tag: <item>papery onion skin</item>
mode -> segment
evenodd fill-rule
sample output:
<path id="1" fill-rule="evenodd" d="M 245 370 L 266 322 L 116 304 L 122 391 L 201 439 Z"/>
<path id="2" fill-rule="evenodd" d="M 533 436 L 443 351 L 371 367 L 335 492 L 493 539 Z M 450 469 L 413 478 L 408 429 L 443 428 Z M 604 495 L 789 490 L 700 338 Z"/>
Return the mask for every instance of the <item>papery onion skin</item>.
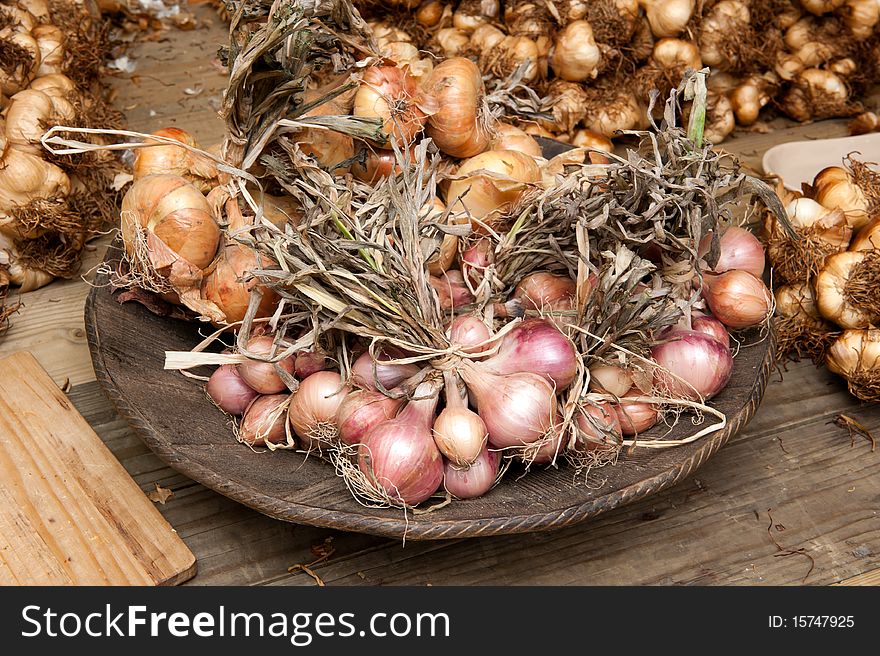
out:
<path id="1" fill-rule="evenodd" d="M 473 244 L 464 250 L 461 254 L 462 272 L 475 288 L 479 285 L 487 268 L 494 262 L 494 247 L 490 239 L 486 238 L 480 238 Z"/>
<path id="2" fill-rule="evenodd" d="M 343 382 L 339 373 L 332 371 L 319 371 L 301 381 L 296 391 L 292 394 L 288 412 L 288 421 L 298 437 L 302 440 L 302 444 L 307 448 L 334 441 L 337 436 L 336 419 L 338 409 L 350 390 Z"/>
<path id="3" fill-rule="evenodd" d="M 557 407 L 555 391 L 544 378 L 536 374 L 526 372 L 503 375 L 492 374 L 471 364 L 459 372 L 476 400 L 478 411 L 488 430 L 489 443 L 498 448 L 521 446 L 537 441 L 546 435 L 553 425 Z"/>
<path id="4" fill-rule="evenodd" d="M 581 432 L 575 441 L 574 451 L 581 452 L 616 450 L 620 447 L 622 440 L 622 428 L 620 419 L 616 410 L 609 402 L 599 401 L 594 403 L 583 403 L 575 416 L 578 427 Z"/>
<path id="5" fill-rule="evenodd" d="M 295 354 L 294 374 L 298 379 L 302 380 L 317 372 L 328 369 L 329 365 L 327 357 L 319 353 L 304 350 L 300 351 Z"/>
<path id="6" fill-rule="evenodd" d="M 287 389 L 286 385 L 275 369 L 275 364 L 292 376 L 295 363 L 294 357 L 289 356 L 275 363 L 258 360 L 249 360 L 238 364 L 238 372 L 244 382 L 261 394 L 275 394 Z M 274 339 L 270 336 L 258 336 L 251 339 L 247 345 L 247 351 L 260 355 L 269 357 L 273 350 Z"/>
<path id="7" fill-rule="evenodd" d="M 718 275 L 705 275 L 702 293 L 714 316 L 729 328 L 742 329 L 756 326 L 764 322 L 769 315 L 772 305 L 772 296 L 763 281 L 752 274 L 745 271 L 734 269 Z"/>
<path id="8" fill-rule="evenodd" d="M 621 428 L 623 436 L 632 436 L 643 433 L 648 430 L 659 421 L 659 413 L 653 404 L 631 400 L 633 397 L 652 396 L 648 394 L 643 394 L 638 388 L 634 388 L 621 398 L 615 409 L 621 424 Z"/>
<path id="9" fill-rule="evenodd" d="M 556 420 L 546 435 L 537 441 L 515 450 L 516 455 L 529 467 L 533 465 L 546 465 L 555 464 L 563 455 L 566 450 L 567 433 L 564 429 L 564 423 L 561 416 L 557 415 Z"/>
<path id="10" fill-rule="evenodd" d="M 436 446 L 445 457 L 456 466 L 463 467 L 473 463 L 485 446 L 488 434 L 485 424 L 478 414 L 469 409 L 463 403 L 456 405 L 448 405 L 439 414 L 433 424 L 433 433 Z"/>
<path id="11" fill-rule="evenodd" d="M 863 226 L 853 238 L 849 247 L 850 251 L 873 250 L 880 251 L 880 217 L 878 217 Z"/>
<path id="12" fill-rule="evenodd" d="M 348 394 L 337 410 L 336 421 L 339 439 L 343 444 L 354 445 L 359 444 L 370 429 L 379 423 L 394 418 L 405 401 L 405 397 L 392 398 L 378 391 L 365 389 L 356 389 Z"/>
<path id="13" fill-rule="evenodd" d="M 354 99 L 353 115 L 368 118 L 378 118 L 383 121 L 382 132 L 386 139 L 392 139 L 401 145 L 410 145 L 422 130 L 427 119 L 427 113 L 420 108 L 422 98 L 416 80 L 405 70 L 396 66 L 369 67 L 364 73 L 362 81 Z"/>
<path id="14" fill-rule="evenodd" d="M 244 413 L 238 429 L 238 435 L 241 440 L 251 446 L 265 446 L 267 442 L 273 444 L 279 444 L 287 442 L 287 419 L 286 404 L 290 396 L 289 394 L 272 394 L 258 397 L 252 402 Z"/>
<path id="15" fill-rule="evenodd" d="M 400 359 L 405 356 L 393 349 L 387 349 L 378 353 L 375 364 L 369 352 L 362 353 L 355 361 L 351 368 L 351 383 L 363 389 L 378 390 L 377 381 L 387 390 L 393 389 L 407 379 L 419 372 L 420 368 L 417 364 L 387 364 L 388 360 Z"/>
<path id="16" fill-rule="evenodd" d="M 454 269 L 445 272 L 440 276 L 429 276 L 428 282 L 433 288 L 437 294 L 441 310 L 452 310 L 473 303 L 475 299 L 464 281 L 463 274 L 459 271 Z"/>
<path id="17" fill-rule="evenodd" d="M 598 392 L 611 394 L 615 396 L 622 397 L 632 388 L 633 384 L 632 377 L 629 372 L 622 367 L 614 365 L 600 365 L 590 366 L 590 378 L 589 389 Z"/>
<path id="18" fill-rule="evenodd" d="M 826 319 L 835 323 L 844 328 L 853 329 L 869 328 L 877 325 L 880 319 L 870 308 L 864 308 L 853 305 L 848 290 L 856 270 L 866 258 L 874 255 L 875 251 L 860 250 L 836 253 L 827 257 L 821 270 L 814 281 L 816 304 L 820 314 Z"/>
<path id="19" fill-rule="evenodd" d="M 538 311 L 562 309 L 572 309 L 576 293 L 576 282 L 567 276 L 554 274 L 546 272 L 538 272 L 529 275 L 522 279 L 514 290 L 513 297 L 519 299 L 525 308 Z"/>
<path id="20" fill-rule="evenodd" d="M 243 414 L 250 404 L 259 394 L 245 383 L 240 376 L 235 365 L 228 364 L 219 366 L 214 372 L 209 379 L 206 386 L 206 392 L 215 404 L 226 413 L 237 416 Z"/>
<path id="21" fill-rule="evenodd" d="M 368 431 L 358 449 L 358 466 L 362 473 L 374 484 L 382 488 L 391 500 L 409 505 L 415 505 L 429 498 L 441 485 L 444 473 L 443 458 L 434 441 L 431 428 L 438 399 L 436 392 L 432 398 L 410 401 L 396 418 L 379 423 Z M 415 390 L 416 399 L 421 395 L 424 383 Z"/>
<path id="22" fill-rule="evenodd" d="M 482 113 L 484 89 L 480 71 L 470 59 L 455 56 L 440 63 L 423 83 L 423 91 L 437 100 L 438 110 L 427 119 L 426 135 L 432 139 L 440 150 L 450 156 L 460 158 L 471 157 L 485 150 L 492 138 L 488 125 L 489 121 Z"/>
<path id="23" fill-rule="evenodd" d="M 694 313 L 691 320 L 692 330 L 709 335 L 728 348 L 730 347 L 730 336 L 723 323 L 712 316 Z"/>
<path id="24" fill-rule="evenodd" d="M 495 126 L 495 135 L 490 145 L 490 149 L 495 150 L 515 150 L 533 157 L 542 157 L 543 153 L 541 147 L 533 137 L 521 129 L 506 123 L 500 123 Z"/>
<path id="25" fill-rule="evenodd" d="M 577 363 L 574 345 L 555 325 L 545 319 L 535 318 L 524 320 L 504 335 L 497 353 L 481 363 L 486 370 L 503 375 L 521 372 L 529 372 L 539 375 L 553 385 L 557 392 L 564 390 L 573 382 L 577 374 Z"/>
<path id="26" fill-rule="evenodd" d="M 718 261 L 711 271 L 715 273 L 721 273 L 733 269 L 739 269 L 747 271 L 760 278 L 763 274 L 765 266 L 765 254 L 763 246 L 760 241 L 751 231 L 735 226 L 730 226 L 723 230 L 719 240 L 720 248 Z M 714 233 L 710 232 L 701 240 L 698 252 L 701 257 L 705 257 L 709 252 Z"/>
<path id="27" fill-rule="evenodd" d="M 498 474 L 501 458 L 499 453 L 484 447 L 473 463 L 465 468 L 458 468 L 448 461 L 444 464 L 444 477 L 443 486 L 450 494 L 459 499 L 469 499 L 481 496 L 490 490 L 495 483 Z"/>
<path id="28" fill-rule="evenodd" d="M 251 292 L 255 287 L 260 287 L 262 296 L 255 315 L 256 318 L 269 317 L 275 310 L 279 301 L 278 295 L 272 290 L 261 284 L 258 278 L 252 277 L 245 283 L 244 278 L 254 270 L 276 268 L 277 264 L 267 256 L 258 254 L 252 249 L 241 244 L 233 242 L 225 245 L 218 253 L 217 257 L 208 270 L 202 283 L 202 297 L 214 303 L 225 314 L 225 323 L 235 323 L 243 320 L 250 302 Z"/>
<path id="29" fill-rule="evenodd" d="M 663 342 L 652 347 L 651 353 L 658 366 L 655 370 L 654 380 L 657 387 L 679 398 L 694 400 L 711 398 L 721 391 L 729 382 L 733 369 L 733 360 L 730 349 L 708 334 L 695 331 L 676 330 Z"/>
<path id="30" fill-rule="evenodd" d="M 447 336 L 451 344 L 462 346 L 465 353 L 478 353 L 492 348 L 489 342 L 491 334 L 484 321 L 472 314 L 464 314 L 456 317 L 447 328 Z"/>

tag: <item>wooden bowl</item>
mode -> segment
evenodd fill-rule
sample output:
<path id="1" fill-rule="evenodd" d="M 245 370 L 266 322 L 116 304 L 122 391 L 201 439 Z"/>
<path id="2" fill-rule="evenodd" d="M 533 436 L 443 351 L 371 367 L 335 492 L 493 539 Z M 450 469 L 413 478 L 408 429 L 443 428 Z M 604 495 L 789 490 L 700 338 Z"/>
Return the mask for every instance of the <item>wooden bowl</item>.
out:
<path id="1" fill-rule="evenodd" d="M 726 427 L 687 445 L 661 450 L 637 449 L 630 455 L 622 455 L 618 463 L 593 472 L 589 486 L 574 479 L 572 467 L 536 469 L 523 477 L 508 476 L 482 498 L 455 502 L 428 514 L 403 513 L 401 509 L 371 509 L 358 504 L 329 464 L 291 451 L 255 452 L 235 440 L 228 418 L 207 399 L 203 383 L 163 369 L 165 351 L 188 351 L 201 340 L 198 331 L 204 324 L 159 317 L 133 301 L 121 305 L 108 288 L 106 275 L 99 274 L 85 306 L 85 323 L 97 381 L 136 434 L 168 465 L 219 493 L 277 519 L 316 526 L 410 539 L 441 539 L 541 531 L 571 525 L 655 493 L 679 482 L 697 469 L 750 420 L 761 400 L 773 361 L 775 343 L 772 332 L 762 337 L 755 331 L 744 336 L 729 385 L 711 402 L 728 417 Z M 682 437 L 695 428 L 686 414 L 668 437 Z M 652 429 L 642 437 L 658 436 L 667 430 L 665 426 Z M 106 258 L 114 265 L 120 251 L 111 247 Z"/>

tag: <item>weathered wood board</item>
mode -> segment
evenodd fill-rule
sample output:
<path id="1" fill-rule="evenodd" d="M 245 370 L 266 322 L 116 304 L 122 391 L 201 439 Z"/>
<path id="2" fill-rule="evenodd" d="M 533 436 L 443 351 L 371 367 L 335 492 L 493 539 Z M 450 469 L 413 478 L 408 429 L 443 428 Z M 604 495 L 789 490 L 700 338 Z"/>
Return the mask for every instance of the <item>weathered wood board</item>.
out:
<path id="1" fill-rule="evenodd" d="M 0 360 L 0 545 L 0 585 L 148 585 L 177 584 L 196 574 L 195 557 L 77 410 L 30 353 L 21 352 Z"/>

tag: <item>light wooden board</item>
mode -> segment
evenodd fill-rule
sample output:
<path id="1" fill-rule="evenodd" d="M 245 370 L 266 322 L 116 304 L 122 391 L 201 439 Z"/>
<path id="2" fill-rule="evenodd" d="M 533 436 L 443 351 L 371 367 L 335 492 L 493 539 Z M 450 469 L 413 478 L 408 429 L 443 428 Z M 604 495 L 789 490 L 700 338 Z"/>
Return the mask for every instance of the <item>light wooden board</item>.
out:
<path id="1" fill-rule="evenodd" d="M 150 585 L 179 583 L 195 575 L 195 557 L 67 398 L 30 353 L 21 352 L 0 360 L 0 547 L 0 585 Z"/>

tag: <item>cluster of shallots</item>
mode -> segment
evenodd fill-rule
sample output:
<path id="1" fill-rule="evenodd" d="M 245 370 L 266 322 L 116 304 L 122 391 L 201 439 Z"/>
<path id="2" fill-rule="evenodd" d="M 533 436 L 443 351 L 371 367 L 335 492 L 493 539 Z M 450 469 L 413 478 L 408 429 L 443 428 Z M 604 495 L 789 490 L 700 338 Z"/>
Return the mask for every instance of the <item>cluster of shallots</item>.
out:
<path id="1" fill-rule="evenodd" d="M 289 344 L 265 334 L 250 338 L 244 350 L 248 357 L 242 364 L 220 366 L 209 379 L 206 392 L 223 411 L 241 417 L 236 434 L 244 444 L 331 454 L 353 464 L 362 482 L 358 491 L 369 499 L 416 506 L 441 490 L 457 498 L 474 498 L 487 492 L 498 481 L 506 461 L 519 461 L 529 467 L 567 460 L 575 463 L 596 462 L 616 456 L 625 438 L 642 434 L 662 419 L 664 399 L 684 399 L 702 402 L 718 394 L 727 384 L 734 368 L 728 329 L 744 329 L 764 323 L 771 308 L 771 294 L 763 284 L 764 252 L 761 244 L 749 231 L 728 226 L 718 240 L 716 264 L 702 275 L 702 295 L 712 314 L 697 312 L 657 336 L 649 356 L 636 365 L 597 363 L 589 369 L 589 394 L 582 394 L 575 412 L 576 433 L 564 430 L 564 394 L 576 380 L 580 361 L 562 318 L 575 302 L 575 281 L 564 276 L 542 272 L 525 275 L 506 304 L 498 304 L 500 321 L 488 323 L 471 312 L 456 314 L 446 328 L 446 337 L 457 352 L 468 356 L 428 365 L 415 353 L 391 346 L 369 348 L 362 340 L 353 347 L 360 350 L 344 377 L 331 359 L 313 351 L 292 351 Z M 479 241 L 443 277 L 449 291 L 437 295 L 449 301 L 449 310 L 470 302 L 464 278 L 492 263 Z M 505 321 L 505 312 L 540 314 L 545 316 Z M 714 237 L 710 232 L 698 250 L 708 257 Z"/>
<path id="2" fill-rule="evenodd" d="M 852 394 L 865 401 L 880 401 L 880 260 L 880 216 L 877 212 L 878 175 L 861 162 L 849 160 L 846 167 L 833 166 L 820 171 L 810 185 L 804 185 L 803 193 L 781 191 L 788 197 L 787 212 L 797 235 L 787 235 L 769 215 L 764 222 L 769 257 L 776 274 L 776 318 L 782 357 L 810 357 L 846 379 Z"/>
<path id="3" fill-rule="evenodd" d="M 49 3 L 44 0 L 18 0 L 0 5 L 0 202 L 0 290 L 11 284 L 27 291 L 41 287 L 57 277 L 69 277 L 78 271 L 80 254 L 87 239 L 93 237 L 106 217 L 110 207 L 99 198 L 107 192 L 100 184 L 113 178 L 103 174 L 111 165 L 112 158 L 95 158 L 87 162 L 53 159 L 43 148 L 39 140 L 49 126 L 81 124 L 99 101 L 84 85 L 81 70 L 76 82 L 69 77 L 75 56 L 69 49 L 70 34 L 60 25 L 77 24 L 77 37 L 90 34 L 95 17 L 93 5 L 75 0 L 61 0 Z M 89 46 L 80 38 L 75 44 L 76 49 Z"/>
<path id="4" fill-rule="evenodd" d="M 763 107 L 777 105 L 787 116 L 800 121 L 852 114 L 857 107 L 854 95 L 878 80 L 877 52 L 880 5 L 874 0 L 837 0 L 829 2 L 806 0 L 724 0 L 698 3 L 694 0 L 566 0 L 539 3 L 532 0 L 401 0 L 387 4 L 364 0 L 356 4 L 368 18 L 381 55 L 401 66 L 410 65 L 416 79 L 424 78 L 432 63 L 426 51 L 442 57 L 464 56 L 475 62 L 485 76 L 504 79 L 518 69 L 522 81 L 550 101 L 549 112 L 543 118 L 523 117 L 519 128 L 578 145 L 596 133 L 611 138 L 617 130 L 643 128 L 649 92 L 656 87 L 664 97 L 687 69 L 711 68 L 707 136 L 712 143 L 720 143 L 737 125 L 755 124 Z"/>

